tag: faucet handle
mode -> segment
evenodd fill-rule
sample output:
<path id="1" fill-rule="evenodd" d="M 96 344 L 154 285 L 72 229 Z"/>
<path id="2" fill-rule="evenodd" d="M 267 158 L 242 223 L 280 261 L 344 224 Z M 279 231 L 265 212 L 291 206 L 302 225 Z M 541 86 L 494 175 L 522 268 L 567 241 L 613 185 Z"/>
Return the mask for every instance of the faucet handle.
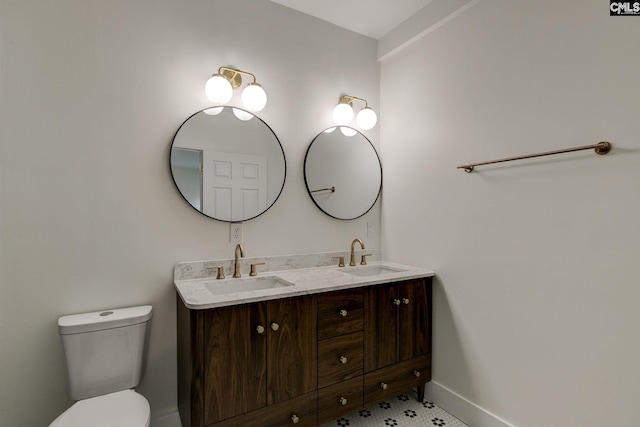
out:
<path id="1" fill-rule="evenodd" d="M 361 257 L 361 265 L 367 265 L 366 257 L 373 255 L 370 253 L 368 254 L 362 254 Z"/>
<path id="2" fill-rule="evenodd" d="M 259 263 L 252 263 L 250 266 L 250 276 L 255 276 L 257 275 L 256 268 L 257 265 L 265 265 L 265 263 L 263 262 Z"/>
<path id="3" fill-rule="evenodd" d="M 217 279 L 220 280 L 225 278 L 223 266 L 212 266 L 210 267 L 206 267 L 207 270 L 210 270 L 217 269 Z"/>
<path id="4" fill-rule="evenodd" d="M 334 256 L 336 257 L 332 257 L 332 259 L 338 259 L 339 261 L 338 267 L 343 267 L 345 266 L 344 259 L 346 257 L 342 256 Z"/>

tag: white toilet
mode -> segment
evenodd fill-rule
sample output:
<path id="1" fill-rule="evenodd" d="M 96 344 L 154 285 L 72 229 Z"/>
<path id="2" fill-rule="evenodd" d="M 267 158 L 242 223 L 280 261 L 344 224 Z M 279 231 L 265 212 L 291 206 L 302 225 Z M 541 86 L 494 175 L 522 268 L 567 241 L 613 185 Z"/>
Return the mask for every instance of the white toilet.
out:
<path id="1" fill-rule="evenodd" d="M 64 316 L 58 320 L 59 332 L 62 338 L 68 369 L 70 398 L 77 402 L 54 420 L 50 427 L 148 427 L 150 423 L 150 408 L 147 400 L 132 389 L 140 383 L 144 367 L 147 343 L 148 328 L 152 314 L 152 306 L 140 306 L 98 312 Z"/>

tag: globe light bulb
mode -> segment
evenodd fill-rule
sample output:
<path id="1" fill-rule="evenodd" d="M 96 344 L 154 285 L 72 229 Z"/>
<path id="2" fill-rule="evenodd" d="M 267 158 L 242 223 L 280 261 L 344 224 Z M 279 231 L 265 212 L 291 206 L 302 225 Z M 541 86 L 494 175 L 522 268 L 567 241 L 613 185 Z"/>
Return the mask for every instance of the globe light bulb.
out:
<path id="1" fill-rule="evenodd" d="M 266 105 L 267 101 L 267 97 L 266 93 L 262 87 L 257 83 L 250 83 L 243 91 L 241 97 L 242 102 L 246 109 L 253 112 L 257 112 L 262 110 Z"/>
<path id="2" fill-rule="evenodd" d="M 354 115 L 353 108 L 349 104 L 345 103 L 340 103 L 334 107 L 332 116 L 335 123 L 339 125 L 346 125 L 350 123 L 353 119 Z"/>
<path id="3" fill-rule="evenodd" d="M 206 82 L 205 87 L 205 93 L 208 99 L 213 102 L 217 104 L 224 104 L 230 101 L 233 95 L 233 90 L 230 82 L 223 75 L 219 74 L 215 74 Z"/>
<path id="4" fill-rule="evenodd" d="M 340 129 L 341 133 L 345 136 L 350 137 L 356 135 L 357 131 L 354 129 L 349 127 L 343 126 L 341 126 Z"/>
<path id="5" fill-rule="evenodd" d="M 370 107 L 365 107 L 358 113 L 356 117 L 356 121 L 359 127 L 364 130 L 370 130 L 376 125 L 377 121 L 377 116 L 375 112 Z"/>
<path id="6" fill-rule="evenodd" d="M 241 109 L 235 108 L 233 108 L 233 112 L 236 117 L 240 120 L 244 121 L 248 121 L 254 117 L 253 114 L 250 113 Z"/>

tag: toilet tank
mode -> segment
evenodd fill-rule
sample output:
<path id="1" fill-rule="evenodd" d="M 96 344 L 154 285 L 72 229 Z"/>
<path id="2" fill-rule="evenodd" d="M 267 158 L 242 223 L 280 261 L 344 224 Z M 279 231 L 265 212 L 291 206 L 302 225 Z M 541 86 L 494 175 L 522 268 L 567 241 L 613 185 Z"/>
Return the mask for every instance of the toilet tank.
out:
<path id="1" fill-rule="evenodd" d="M 69 382 L 69 393 L 72 400 L 80 400 L 136 387 L 140 382 L 145 364 L 149 325 L 152 313 L 152 306 L 141 306 L 65 316 L 58 319 L 59 332 L 62 338 L 67 363 Z"/>

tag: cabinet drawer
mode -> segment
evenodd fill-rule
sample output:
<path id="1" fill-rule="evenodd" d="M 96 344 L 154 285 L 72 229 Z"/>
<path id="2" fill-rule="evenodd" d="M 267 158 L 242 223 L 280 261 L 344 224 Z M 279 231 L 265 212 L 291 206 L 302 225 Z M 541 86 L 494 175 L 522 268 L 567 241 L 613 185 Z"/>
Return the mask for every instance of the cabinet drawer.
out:
<path id="1" fill-rule="evenodd" d="M 318 296 L 318 339 L 322 340 L 340 335 L 363 330 L 363 290 L 361 289 L 352 289 L 324 294 Z"/>
<path id="2" fill-rule="evenodd" d="M 336 419 L 345 414 L 361 409 L 363 406 L 363 377 L 361 376 L 356 378 L 327 387 L 318 391 L 318 424 L 320 425 Z"/>
<path id="3" fill-rule="evenodd" d="M 225 420 L 219 423 L 212 424 L 211 427 L 280 427 L 295 423 L 297 427 L 313 427 L 317 426 L 317 393 L 316 391 L 254 411 Z M 294 422 L 293 416 L 297 417 L 297 422 Z"/>
<path id="4" fill-rule="evenodd" d="M 344 335 L 318 342 L 318 388 L 322 388 L 332 384 L 359 376 L 363 374 L 363 332 L 355 332 L 355 333 Z"/>
<path id="5" fill-rule="evenodd" d="M 409 360 L 402 362 L 368 373 L 364 377 L 364 405 L 365 407 L 383 400 L 388 396 L 392 396 L 427 382 L 431 380 L 431 365 L 430 354 L 425 354 Z M 421 374 L 416 377 L 416 373 Z"/>

